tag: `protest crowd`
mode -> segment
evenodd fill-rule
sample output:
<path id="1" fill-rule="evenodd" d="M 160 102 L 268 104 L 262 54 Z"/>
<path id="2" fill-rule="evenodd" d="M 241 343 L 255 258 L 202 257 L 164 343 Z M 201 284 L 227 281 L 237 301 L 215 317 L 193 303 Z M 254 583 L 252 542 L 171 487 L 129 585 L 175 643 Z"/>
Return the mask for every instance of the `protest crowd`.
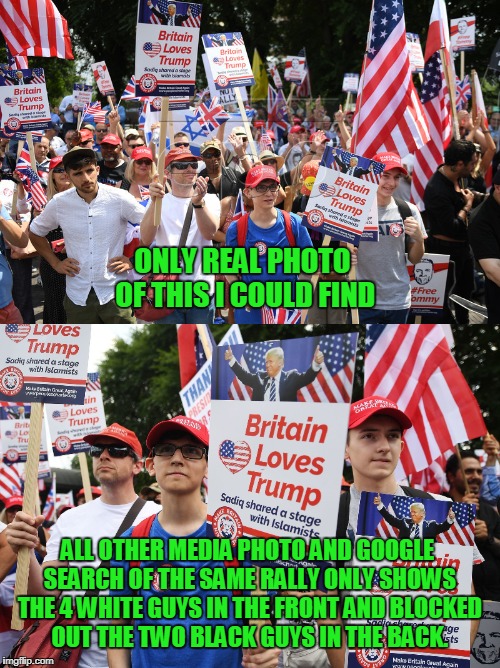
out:
<path id="1" fill-rule="evenodd" d="M 273 88 L 264 67 L 242 70 L 239 79 L 252 85 L 245 105 L 229 71 L 224 73 L 231 86 L 221 90 L 216 70 L 205 70 L 209 86 L 218 86 L 214 93 L 191 84 L 184 104 L 172 101 L 166 117 L 159 110 L 162 97 L 139 96 L 140 80 L 132 77 L 119 100 L 104 61 L 92 66 L 102 102 L 92 102 L 92 86 L 78 82 L 61 100 L 52 100 L 36 119 L 24 114 L 21 131 L 14 132 L 17 97 L 5 97 L 0 145 L 1 175 L 1 320 L 6 323 L 92 323 L 238 323 L 307 322 L 311 324 L 427 322 L 499 322 L 498 242 L 500 111 L 485 104 L 477 75 L 473 72 L 467 87 L 458 77 L 456 101 L 449 76 L 454 73 L 450 47 L 435 74 L 434 42 L 430 37 L 419 70 L 411 61 L 406 45 L 401 46 L 404 65 L 399 78 L 405 110 L 378 85 L 371 100 L 371 79 L 386 62 L 381 54 L 365 59 L 361 76 L 342 86 L 348 101 L 339 105 L 311 94 L 314 72 L 309 71 L 305 53 L 285 57 L 284 78 L 291 88 L 287 99 L 277 64 L 269 65 Z M 310 271 L 300 263 L 268 267 L 268 248 L 350 249 L 344 268 L 327 261 Z M 137 247 L 199 249 L 193 265 L 147 273 L 136 262 Z M 139 4 L 147 30 L 177 26 L 198 36 L 200 6 L 187 4 L 169 17 L 151 2 Z M 0 84 L 8 94 L 15 82 L 26 87 L 45 86 L 42 68 L 30 70 L 21 48 L 9 37 L 10 61 L 0 69 Z M 228 271 L 202 270 L 202 251 L 212 248 L 258 249 L 257 265 L 243 263 Z M 206 53 L 216 54 L 228 44 L 248 58 L 239 32 L 202 36 Z M 377 102 L 395 113 L 395 124 L 370 116 L 369 106 Z M 36 280 L 43 289 L 43 314 L 35 316 L 32 285 Z M 348 298 L 354 281 L 373 288 L 364 298 Z M 132 120 L 125 106 L 139 100 L 139 118 Z M 440 80 L 438 95 L 429 97 L 432 76 Z M 442 109 L 440 127 L 434 127 L 433 104 Z M 421 101 L 417 97 L 412 71 L 420 73 Z M 379 48 L 396 37 L 374 34 Z M 434 11 L 430 23 L 448 29 L 446 15 L 437 21 Z M 398 8 L 398 29 L 405 31 L 402 7 Z M 343 202 L 348 198 L 362 204 L 360 210 Z M 224 58 L 210 58 L 219 69 Z M 192 131 L 191 117 L 202 127 Z M 21 229 L 12 237 L 12 221 Z M 72 57 L 55 49 L 53 56 Z M 163 94 L 168 96 L 168 72 Z M 301 291 L 308 295 L 302 308 Z"/>

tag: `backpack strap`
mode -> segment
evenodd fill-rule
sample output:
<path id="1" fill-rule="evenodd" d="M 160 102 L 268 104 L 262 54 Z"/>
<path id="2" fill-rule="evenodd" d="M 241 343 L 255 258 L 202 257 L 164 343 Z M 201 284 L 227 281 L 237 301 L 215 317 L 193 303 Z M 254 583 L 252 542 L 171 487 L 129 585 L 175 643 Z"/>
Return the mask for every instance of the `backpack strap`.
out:
<path id="1" fill-rule="evenodd" d="M 345 538 L 347 534 L 347 530 L 349 521 L 350 499 L 350 492 L 349 488 L 346 492 L 341 494 L 339 501 L 339 505 L 337 527 L 336 538 Z"/>
<path id="2" fill-rule="evenodd" d="M 151 515 L 143 520 L 135 526 L 133 528 L 132 532 L 131 537 L 136 538 L 140 538 L 149 537 L 152 525 L 157 515 Z M 130 564 L 130 568 L 140 566 L 140 561 L 131 561 Z"/>
<path id="3" fill-rule="evenodd" d="M 286 234 L 290 247 L 296 247 L 296 240 L 293 232 L 290 213 L 282 209 L 282 213 L 284 218 L 285 230 Z"/>

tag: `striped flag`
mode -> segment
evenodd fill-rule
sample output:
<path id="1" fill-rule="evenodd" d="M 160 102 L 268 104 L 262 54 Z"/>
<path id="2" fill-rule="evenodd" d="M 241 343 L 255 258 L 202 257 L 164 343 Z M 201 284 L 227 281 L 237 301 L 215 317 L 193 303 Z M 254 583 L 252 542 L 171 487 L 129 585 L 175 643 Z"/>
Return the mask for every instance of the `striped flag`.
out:
<path id="1" fill-rule="evenodd" d="M 273 148 L 273 143 L 271 138 L 268 133 L 264 130 L 261 135 L 259 142 L 259 145 L 260 151 L 271 150 L 272 152 Z"/>
<path id="2" fill-rule="evenodd" d="M 7 465 L 0 462 L 0 499 L 4 502 L 12 496 L 22 495 L 22 484 L 20 472 L 20 465 L 18 464 Z"/>
<path id="3" fill-rule="evenodd" d="M 282 307 L 273 309 L 265 305 L 262 308 L 262 320 L 263 324 L 300 324 L 302 312 L 300 309 L 287 309 Z"/>
<path id="4" fill-rule="evenodd" d="M 219 456 L 222 462 L 233 474 L 236 473 L 245 467 L 249 462 L 251 458 L 251 451 L 249 445 L 244 441 L 240 441 L 234 442 L 230 440 L 226 439 L 221 444 L 219 448 Z"/>
<path id="5" fill-rule="evenodd" d="M 185 387 L 189 382 L 204 365 L 208 361 L 200 338 L 197 326 L 188 324 L 177 325 L 177 335 L 179 355 L 179 363 L 181 387 Z M 207 325 L 199 327 L 203 327 L 212 351 L 216 343 L 210 330 Z"/>
<path id="6" fill-rule="evenodd" d="M 186 27 L 191 27 L 200 28 L 201 22 L 201 15 L 202 5 L 189 3 L 188 7 L 190 10 L 190 14 L 181 24 Z"/>
<path id="7" fill-rule="evenodd" d="M 86 105 L 85 106 L 82 112 L 81 123 L 89 122 L 95 124 L 100 123 L 105 124 L 106 120 L 106 111 L 102 110 L 101 106 L 101 102 L 91 102 Z"/>
<path id="8" fill-rule="evenodd" d="M 55 520 L 55 510 L 56 488 L 56 475 L 54 471 L 52 478 L 52 484 L 49 492 L 47 496 L 46 501 L 42 513 L 47 521 Z"/>
<path id="9" fill-rule="evenodd" d="M 7 64 L 9 68 L 13 70 L 17 70 L 28 69 L 28 60 L 26 56 L 18 55 L 12 55 L 6 43 L 7 60 Z"/>
<path id="10" fill-rule="evenodd" d="M 19 55 L 49 57 L 56 57 L 66 59 L 73 59 L 70 37 L 66 19 L 61 15 L 52 0 L 3 0 L 0 4 L 0 29 L 11 53 L 15 56 Z"/>
<path id="11" fill-rule="evenodd" d="M 141 197 L 141 201 L 145 201 L 150 199 L 150 195 L 149 186 L 144 186 L 140 184 L 138 184 L 139 192 Z"/>
<path id="12" fill-rule="evenodd" d="M 465 75 L 464 79 L 462 82 L 457 75 L 456 78 L 456 106 L 458 110 L 467 109 L 469 100 L 471 99 L 472 93 L 469 75 Z"/>
<path id="13" fill-rule="evenodd" d="M 425 491 L 429 493 L 440 494 L 449 491 L 449 485 L 446 479 L 445 467 L 447 459 L 454 453 L 451 449 L 443 454 L 430 464 L 428 468 L 411 475 L 410 481 L 411 487 Z"/>
<path id="14" fill-rule="evenodd" d="M 452 137 L 452 127 L 450 99 L 444 75 L 443 65 L 441 61 L 440 48 L 444 51 L 446 59 L 450 58 L 449 51 L 450 45 L 446 7 L 444 0 L 435 0 L 431 16 L 425 52 L 425 64 L 421 94 L 421 98 L 428 121 L 430 133 L 430 141 L 423 147 L 416 151 L 411 189 L 411 198 L 420 210 L 424 209 L 423 199 L 425 188 L 429 179 L 443 161 L 443 154 L 445 149 Z"/>
<path id="15" fill-rule="evenodd" d="M 96 372 L 91 372 L 93 373 L 88 373 L 87 378 L 86 387 L 86 391 L 101 391 L 101 385 L 99 375 L 100 374 Z"/>
<path id="16" fill-rule="evenodd" d="M 229 115 L 219 103 L 219 97 L 215 97 L 205 103 L 206 102 L 201 102 L 195 111 L 195 114 L 201 127 L 210 133 L 223 124 L 231 117 Z"/>
<path id="17" fill-rule="evenodd" d="M 380 151 L 392 151 L 404 156 L 425 144 L 430 138 L 427 120 L 413 83 L 407 43 L 403 4 L 401 0 L 397 0 L 387 3 L 383 0 L 374 0 L 368 37 L 367 52 L 364 60 L 359 94 L 357 98 L 352 149 L 357 154 L 371 158 Z"/>
<path id="18" fill-rule="evenodd" d="M 46 196 L 40 178 L 31 165 L 29 151 L 26 141 L 16 164 L 16 172 L 23 184 L 24 189 L 31 195 L 31 199 L 35 210 L 39 211 L 43 210 L 47 202 Z"/>
<path id="19" fill-rule="evenodd" d="M 476 400 L 451 353 L 443 331 L 440 325 L 400 325 L 396 326 L 368 325 L 366 337 L 365 370 L 365 396 L 377 395 L 393 400 L 412 420 L 413 428 L 405 432 L 406 447 L 402 451 L 396 474 L 397 480 L 424 469 L 455 445 L 486 434 L 487 430 Z"/>
<path id="20" fill-rule="evenodd" d="M 301 98 L 311 97 L 312 95 L 311 85 L 310 78 L 310 72 L 307 63 L 306 50 L 304 46 L 298 53 L 298 57 L 305 59 L 304 67 L 305 67 L 306 74 L 301 84 L 296 87 L 295 94 L 296 97 Z"/>

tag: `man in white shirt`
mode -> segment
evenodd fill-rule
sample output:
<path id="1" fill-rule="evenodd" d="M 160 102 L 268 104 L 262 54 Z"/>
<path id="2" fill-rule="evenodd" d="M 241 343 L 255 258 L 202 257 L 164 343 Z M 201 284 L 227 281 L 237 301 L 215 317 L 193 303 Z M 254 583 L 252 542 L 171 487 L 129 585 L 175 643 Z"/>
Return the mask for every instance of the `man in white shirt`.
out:
<path id="1" fill-rule="evenodd" d="M 64 302 L 68 323 L 82 324 L 103 323 L 119 324 L 136 322 L 129 309 L 119 308 L 115 301 L 115 285 L 120 279 L 120 273 L 130 268 L 122 256 L 128 220 L 137 226 L 144 216 L 144 208 L 126 191 L 98 183 L 99 170 L 95 152 L 91 149 L 76 147 L 63 156 L 63 164 L 75 188 L 56 195 L 31 225 L 30 237 L 36 249 L 58 273 L 66 275 L 66 296 Z M 60 225 L 63 232 L 67 254 L 67 259 L 58 260 L 45 236 Z"/>
<path id="2" fill-rule="evenodd" d="M 165 159 L 165 166 L 172 191 L 165 195 L 164 186 L 158 183 L 151 183 L 150 188 L 151 199 L 162 198 L 161 223 L 158 227 L 154 227 L 154 205 L 148 208 L 141 224 L 141 245 L 150 246 L 153 242 L 160 247 L 178 247 L 190 201 L 193 206 L 186 243 L 186 247 L 196 247 L 200 249 L 212 245 L 212 240 L 219 227 L 220 213 L 220 202 L 216 194 L 207 194 L 208 178 L 198 177 L 197 170 L 199 157 L 194 156 L 188 148 L 178 147 L 170 150 Z M 192 274 L 180 274 L 179 281 L 203 281 L 208 284 L 207 305 L 188 308 L 175 308 L 172 313 L 154 322 L 160 324 L 180 324 L 184 323 L 199 324 L 212 324 L 214 317 L 214 305 L 213 296 L 215 279 L 213 275 L 203 274 L 201 270 L 201 252 L 196 255 Z"/>
<path id="3" fill-rule="evenodd" d="M 100 539 L 114 537 L 128 512 L 137 499 L 133 484 L 134 477 L 143 470 L 142 447 L 135 433 L 114 422 L 99 433 L 86 436 L 84 440 L 90 444 L 94 475 L 102 487 L 102 497 L 71 509 L 61 515 L 52 529 L 43 566 L 38 563 L 34 555 L 34 549 L 38 539 L 37 528 L 44 520 L 43 514 L 35 518 L 21 510 L 6 530 L 8 541 L 15 553 L 22 547 L 29 547 L 31 551 L 28 587 L 29 595 L 36 596 L 46 595 L 57 596 L 57 592 L 44 589 L 42 575 L 45 568 L 97 566 L 98 543 Z M 62 538 L 77 538 L 91 537 L 94 559 L 90 561 L 66 561 L 58 559 Z M 79 668 L 107 668 L 106 650 L 97 646 L 97 636 L 93 630 L 91 647 L 83 650 L 79 663 Z M 132 523 L 137 523 L 158 512 L 158 505 L 148 500 Z M 72 591 L 71 595 L 82 595 L 82 592 Z"/>

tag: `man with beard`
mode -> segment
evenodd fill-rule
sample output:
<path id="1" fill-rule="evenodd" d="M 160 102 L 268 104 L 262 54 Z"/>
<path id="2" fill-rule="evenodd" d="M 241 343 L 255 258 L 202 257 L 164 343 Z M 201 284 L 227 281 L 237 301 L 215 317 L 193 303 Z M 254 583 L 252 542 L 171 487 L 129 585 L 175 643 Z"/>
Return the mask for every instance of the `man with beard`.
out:
<path id="1" fill-rule="evenodd" d="M 98 163 L 99 169 L 99 173 L 98 182 L 113 186 L 119 188 L 124 178 L 126 163 L 122 155 L 122 143 L 117 134 L 107 133 L 101 141 L 100 147 L 102 158 Z"/>

